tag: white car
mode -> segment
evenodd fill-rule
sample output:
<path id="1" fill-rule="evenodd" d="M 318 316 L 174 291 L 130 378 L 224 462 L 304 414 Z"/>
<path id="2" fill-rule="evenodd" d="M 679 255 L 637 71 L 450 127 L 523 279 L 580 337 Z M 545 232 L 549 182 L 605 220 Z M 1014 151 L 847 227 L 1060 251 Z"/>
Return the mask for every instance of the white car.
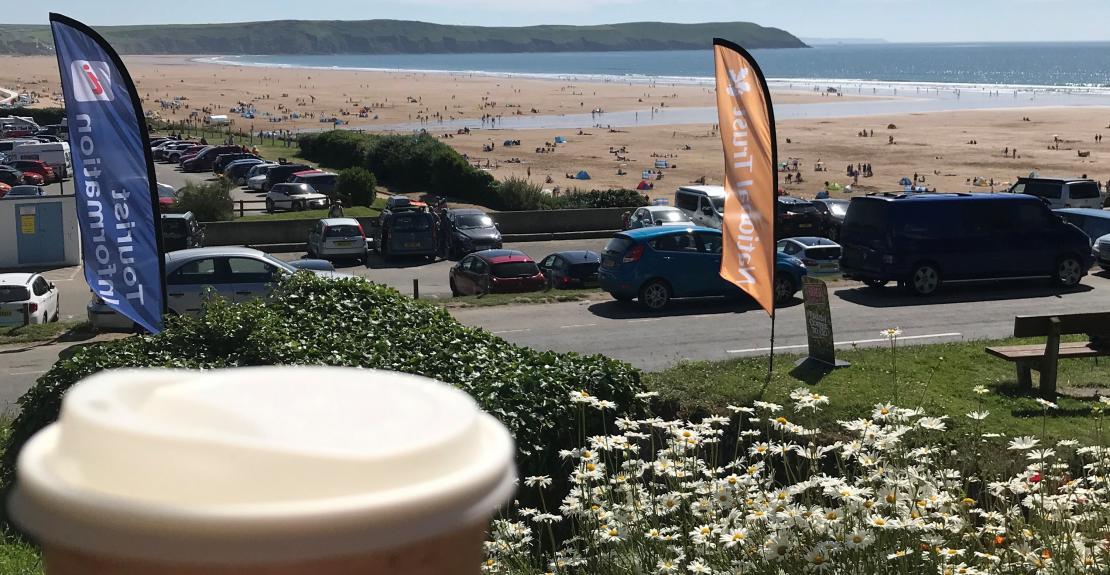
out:
<path id="1" fill-rule="evenodd" d="M 632 213 L 625 225 L 626 229 L 636 229 L 645 227 L 660 226 L 694 226 L 693 222 L 687 214 L 678 208 L 667 206 L 652 205 L 639 208 Z"/>
<path id="2" fill-rule="evenodd" d="M 329 201 L 326 195 L 317 193 L 311 185 L 303 183 L 280 183 L 272 186 L 266 195 L 266 212 L 272 212 L 276 209 L 298 211 L 323 208 L 327 207 Z"/>
<path id="3" fill-rule="evenodd" d="M 59 316 L 59 296 L 56 286 L 37 273 L 0 273 L 0 327 L 9 327 L 58 321 Z"/>
<path id="4" fill-rule="evenodd" d="M 179 315 L 195 315 L 199 313 L 208 290 L 232 302 L 244 302 L 268 296 L 274 284 L 281 276 L 306 269 L 322 277 L 343 278 L 352 276 L 328 270 L 335 270 L 331 263 L 305 259 L 290 264 L 258 250 L 242 247 L 205 247 L 168 252 L 165 257 L 165 269 L 169 313 Z M 115 311 L 94 295 L 87 305 L 88 322 L 97 330 L 135 330 L 133 322 Z"/>
<path id="5" fill-rule="evenodd" d="M 368 243 L 363 229 L 360 223 L 355 218 L 327 218 L 318 220 L 309 234 L 307 245 L 308 258 L 338 259 L 343 258 L 352 258 L 366 263 L 368 255 Z"/>
<path id="6" fill-rule="evenodd" d="M 245 177 L 247 189 L 254 191 L 263 191 L 263 185 L 266 181 L 267 177 L 267 171 L 270 167 L 279 165 L 275 163 L 266 163 L 254 166 L 250 169 Z"/>

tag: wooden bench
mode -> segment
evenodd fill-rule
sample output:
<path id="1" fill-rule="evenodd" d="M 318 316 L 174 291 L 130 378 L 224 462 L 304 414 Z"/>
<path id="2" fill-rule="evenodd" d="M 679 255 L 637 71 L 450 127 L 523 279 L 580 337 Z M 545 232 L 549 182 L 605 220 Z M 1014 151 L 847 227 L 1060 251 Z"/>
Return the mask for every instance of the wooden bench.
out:
<path id="1" fill-rule="evenodd" d="M 1041 395 L 1048 399 L 1055 399 L 1058 361 L 1064 359 L 1110 356 L 1110 312 L 1095 313 L 1063 314 L 1044 316 L 1016 316 L 1014 327 L 1014 337 L 1047 337 L 1046 345 L 1037 344 L 986 348 L 987 353 L 1016 364 L 1018 384 L 1024 389 L 1031 390 L 1032 384 L 1031 370 L 1039 371 L 1039 386 Z M 1087 334 L 1090 341 L 1060 343 L 1060 335 Z"/>

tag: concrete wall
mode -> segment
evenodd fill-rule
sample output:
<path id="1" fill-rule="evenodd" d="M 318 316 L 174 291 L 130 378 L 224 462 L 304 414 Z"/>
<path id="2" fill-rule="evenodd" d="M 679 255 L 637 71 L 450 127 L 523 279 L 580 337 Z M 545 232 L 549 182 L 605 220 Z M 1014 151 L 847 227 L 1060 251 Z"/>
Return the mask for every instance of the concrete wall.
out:
<path id="1" fill-rule="evenodd" d="M 631 208 L 590 209 L 506 212 L 495 212 L 489 214 L 507 241 L 518 241 L 604 237 L 621 228 L 621 216 Z M 205 243 L 210 246 L 233 245 L 304 244 L 316 219 L 295 220 L 211 222 L 205 224 Z M 367 233 L 376 225 L 377 218 L 358 218 Z"/>
<path id="2" fill-rule="evenodd" d="M 66 196 L 50 196 L 38 198 L 0 199 L 0 269 L 31 268 L 37 269 L 75 265 L 79 264 L 81 259 L 79 230 L 74 195 Z M 31 263 L 20 261 L 18 249 L 18 231 L 22 222 L 17 214 L 17 206 L 23 207 L 23 215 L 31 217 L 27 224 L 41 225 L 32 212 L 36 210 L 30 209 L 28 205 L 57 203 L 61 203 L 60 211 L 62 217 L 60 234 L 56 235 L 53 230 L 36 230 L 36 236 L 42 233 L 44 241 L 54 241 L 60 235 L 63 246 L 62 259 L 56 261 Z"/>

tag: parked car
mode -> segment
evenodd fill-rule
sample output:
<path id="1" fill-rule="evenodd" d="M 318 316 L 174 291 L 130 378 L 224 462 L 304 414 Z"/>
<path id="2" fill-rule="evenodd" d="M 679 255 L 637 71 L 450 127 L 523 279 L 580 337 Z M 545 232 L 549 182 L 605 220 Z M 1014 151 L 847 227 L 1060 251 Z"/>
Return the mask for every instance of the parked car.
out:
<path id="1" fill-rule="evenodd" d="M 637 208 L 629 217 L 623 229 L 635 229 L 654 226 L 693 226 L 694 224 L 690 217 L 683 211 L 675 207 L 654 205 Z"/>
<path id="2" fill-rule="evenodd" d="M 246 177 L 250 170 L 254 166 L 268 163 L 260 159 L 242 159 L 231 162 L 224 168 L 224 176 L 231 182 L 236 185 L 246 185 Z"/>
<path id="3" fill-rule="evenodd" d="M 266 179 L 263 183 L 262 187 L 262 191 L 269 191 L 274 185 L 288 182 L 293 174 L 310 169 L 310 166 L 303 164 L 280 164 L 266 171 Z"/>
<path id="4" fill-rule="evenodd" d="M 461 257 L 468 253 L 490 249 L 499 249 L 503 246 L 502 237 L 493 220 L 483 211 L 476 209 L 450 209 L 446 211 L 444 220 L 445 248 L 448 258 L 453 259 Z"/>
<path id="5" fill-rule="evenodd" d="M 7 327 L 54 322 L 59 320 L 59 292 L 55 285 L 36 273 L 0 273 L 0 326 Z"/>
<path id="6" fill-rule="evenodd" d="M 317 192 L 330 196 L 336 187 L 338 179 L 338 175 L 334 173 L 318 170 L 311 170 L 294 173 L 289 181 L 295 183 L 303 183 L 311 185 Z"/>
<path id="7" fill-rule="evenodd" d="M 725 189 L 721 186 L 703 185 L 701 186 L 684 186 L 677 189 L 675 197 L 675 207 L 685 213 L 695 225 L 711 228 L 720 229 L 722 225 L 725 201 Z"/>
<path id="8" fill-rule="evenodd" d="M 242 153 L 242 147 L 235 145 L 221 145 L 219 146 L 210 146 L 199 152 L 191 158 L 185 159 L 181 162 L 181 168 L 183 172 L 200 172 L 212 170 L 217 157 L 228 154 Z"/>
<path id="9" fill-rule="evenodd" d="M 265 203 L 267 212 L 271 213 L 278 209 L 297 211 L 312 209 L 325 208 L 328 204 L 327 196 L 317 193 L 309 184 L 281 183 L 275 185 L 267 192 Z"/>
<path id="10" fill-rule="evenodd" d="M 51 183 L 56 182 L 60 179 L 51 166 L 40 160 L 13 160 L 5 163 L 10 166 L 24 173 L 32 173 L 37 174 L 42 177 L 45 183 Z"/>
<path id="11" fill-rule="evenodd" d="M 249 159 L 259 159 L 256 155 L 245 152 L 240 148 L 235 152 L 229 152 L 220 154 L 215 157 L 212 163 L 212 170 L 214 174 L 219 175 L 223 173 L 228 164 L 238 160 Z"/>
<path id="12" fill-rule="evenodd" d="M 169 163 L 180 164 L 183 160 L 191 158 L 209 146 L 197 144 L 194 144 L 173 149 L 167 152 L 164 157 Z"/>
<path id="13" fill-rule="evenodd" d="M 161 230 L 163 242 L 163 250 L 167 252 L 193 248 L 203 247 L 205 238 L 204 231 L 192 212 L 183 212 L 185 213 L 167 214 L 161 214 Z"/>
<path id="14" fill-rule="evenodd" d="M 558 252 L 550 255 L 541 260 L 538 266 L 545 276 L 549 288 L 561 289 L 598 287 L 598 269 L 600 265 L 600 255 L 595 252 L 586 250 Z"/>
<path id="15" fill-rule="evenodd" d="M 421 209 L 410 209 L 398 211 L 384 211 L 379 219 L 380 223 L 375 232 L 374 246 L 383 257 L 388 258 L 396 256 L 422 256 L 434 259 L 438 254 L 438 239 L 436 235 L 435 216 Z"/>
<path id="16" fill-rule="evenodd" d="M 1070 208 L 1085 208 L 1100 209 L 1103 205 L 1102 199 L 1098 184 L 1094 180 L 1084 179 L 1077 179 L 1029 177 L 1030 178 L 1019 178 L 1009 191 L 1038 197 L 1045 201 L 1051 209 Z"/>
<path id="17" fill-rule="evenodd" d="M 0 198 L 2 198 L 10 191 L 12 187 L 9 185 L 2 182 L 0 182 Z"/>
<path id="18" fill-rule="evenodd" d="M 1090 238 L 1092 249 L 1092 254 L 1096 259 L 1103 270 L 1110 270 L 1110 211 L 1100 209 L 1078 208 L 1068 208 L 1053 211 L 1066 221 L 1082 230 Z"/>
<path id="19" fill-rule="evenodd" d="M 181 153 L 192 148 L 199 147 L 198 143 L 190 141 L 171 141 L 154 148 L 153 153 L 154 159 L 173 163 L 177 163 Z"/>
<path id="20" fill-rule="evenodd" d="M 12 161 L 38 161 L 50 166 L 51 170 L 60 178 L 69 177 L 72 166 L 71 151 L 68 142 L 38 142 L 34 143 L 17 145 L 8 155 Z M 45 182 L 49 177 L 45 174 L 41 174 Z"/>
<path id="21" fill-rule="evenodd" d="M 18 185 L 12 187 L 3 197 L 6 199 L 33 197 L 42 197 L 46 196 L 46 192 L 43 187 L 36 185 Z"/>
<path id="22" fill-rule="evenodd" d="M 281 277 L 320 264 L 312 260 L 285 262 L 258 250 L 241 247 L 206 247 L 168 252 L 165 256 L 165 267 L 169 313 L 180 315 L 196 315 L 201 311 L 204 298 L 209 288 L 217 295 L 233 302 L 244 302 L 268 296 L 273 286 Z M 116 312 L 94 295 L 86 306 L 89 323 L 97 330 L 135 330 L 133 322 Z M 306 269 L 311 273 L 330 278 L 353 277 L 341 273 Z"/>
<path id="23" fill-rule="evenodd" d="M 539 291 L 545 289 L 546 283 L 544 275 L 533 260 L 522 252 L 516 250 L 496 249 L 477 252 L 468 255 L 451 268 L 449 275 L 449 282 L 453 296 L 493 293 L 509 293 Z"/>
<path id="24" fill-rule="evenodd" d="M 817 208 L 810 202 L 803 199 L 787 196 L 778 196 L 777 201 L 777 224 L 775 228 L 776 239 L 791 237 L 812 235 L 820 232 L 822 227 L 822 217 Z"/>
<path id="25" fill-rule="evenodd" d="M 638 299 L 642 306 L 654 311 L 664 309 L 673 298 L 718 296 L 738 296 L 743 293 L 738 287 L 720 276 L 722 252 L 722 236 L 720 230 L 701 227 L 684 229 L 676 227 L 655 226 L 616 233 L 602 252 L 599 273 L 599 286 L 619 301 Z M 802 277 L 806 274 L 805 265 L 798 259 L 783 253 L 776 253 L 776 270 L 774 276 L 774 297 L 776 304 L 786 303 L 800 290 Z"/>
<path id="26" fill-rule="evenodd" d="M 845 200 L 824 198 L 820 199 L 810 200 L 821 216 L 821 230 L 826 237 L 834 241 L 839 240 L 841 229 L 851 201 Z"/>
<path id="27" fill-rule="evenodd" d="M 159 205 L 164 206 L 171 206 L 177 202 L 177 194 L 175 189 L 170 185 L 157 182 L 158 198 Z"/>
<path id="28" fill-rule="evenodd" d="M 1052 277 L 1059 286 L 1077 285 L 1093 263 L 1089 240 L 1082 231 L 1054 216 L 1038 198 L 1023 194 L 892 194 L 853 198 L 843 227 L 841 269 L 846 277 L 862 281 L 873 288 L 894 280 L 920 296 L 932 295 L 946 282 L 1041 276 Z"/>
<path id="29" fill-rule="evenodd" d="M 783 239 L 777 242 L 777 251 L 781 252 L 799 259 L 805 264 L 808 273 L 817 274 L 839 273 L 839 261 L 842 251 L 840 245 L 827 238 L 803 236 Z"/>
<path id="30" fill-rule="evenodd" d="M 2 166 L 0 166 L 0 183 L 3 183 L 9 186 L 17 186 L 25 184 L 25 178 L 23 173 L 13 168 Z"/>
<path id="31" fill-rule="evenodd" d="M 343 258 L 353 258 L 366 263 L 368 258 L 368 244 L 365 233 L 360 223 L 355 218 L 326 218 L 318 220 L 309 233 L 307 244 L 308 257 L 329 260 Z"/>
<path id="32" fill-rule="evenodd" d="M 261 192 L 267 179 L 267 172 L 270 169 L 279 165 L 275 163 L 266 163 L 253 166 L 247 173 L 245 177 L 245 184 L 249 190 Z"/>

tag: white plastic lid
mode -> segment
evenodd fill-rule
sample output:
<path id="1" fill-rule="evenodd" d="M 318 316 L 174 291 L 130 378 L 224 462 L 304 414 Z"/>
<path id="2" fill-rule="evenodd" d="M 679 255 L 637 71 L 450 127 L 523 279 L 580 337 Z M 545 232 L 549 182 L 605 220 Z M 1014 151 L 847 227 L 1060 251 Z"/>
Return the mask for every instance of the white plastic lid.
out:
<path id="1" fill-rule="evenodd" d="M 13 518 L 25 530 L 46 543 L 117 556 L 166 561 L 258 563 L 360 553 L 396 546 L 486 521 L 515 490 L 514 447 L 508 431 L 463 392 L 431 379 L 385 371 L 324 367 L 254 367 L 211 371 L 131 370 L 101 372 L 76 385 L 65 396 L 59 420 L 32 437 L 18 458 L 16 491 L 10 503 Z"/>

